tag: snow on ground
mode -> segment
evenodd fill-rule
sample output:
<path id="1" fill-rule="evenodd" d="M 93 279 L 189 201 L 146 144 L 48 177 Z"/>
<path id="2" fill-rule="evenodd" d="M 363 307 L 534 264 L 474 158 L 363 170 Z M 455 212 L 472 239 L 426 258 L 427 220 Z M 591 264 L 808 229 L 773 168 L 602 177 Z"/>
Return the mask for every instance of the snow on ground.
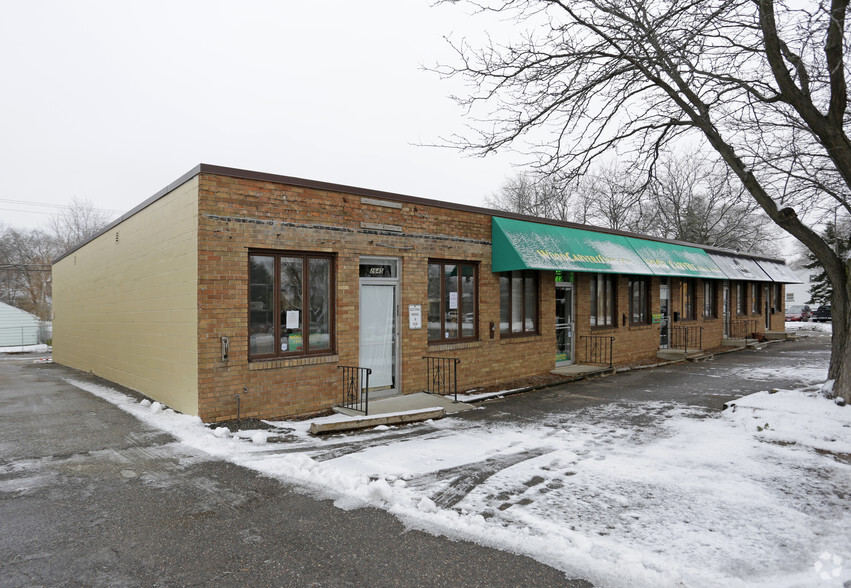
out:
<path id="1" fill-rule="evenodd" d="M 45 344 L 38 344 L 36 345 L 26 345 L 22 346 L 20 345 L 8 347 L 0 347 L 0 353 L 20 353 L 24 352 L 31 353 L 47 353 L 51 348 Z"/>
<path id="2" fill-rule="evenodd" d="M 785 322 L 785 331 L 802 331 L 800 332 L 812 331 L 828 333 L 832 333 L 832 322 L 815 322 L 809 321 L 807 322 Z"/>
<path id="3" fill-rule="evenodd" d="M 840 586 L 851 579 L 851 520 L 847 504 L 851 473 L 851 408 L 838 406 L 819 393 L 819 386 L 746 396 L 722 413 L 666 402 L 623 402 L 555 415 L 539 423 L 500 424 L 452 418 L 401 428 L 387 427 L 360 434 L 313 438 L 306 433 L 309 422 L 276 422 L 290 432 L 285 443 L 267 443 L 272 431 L 241 432 L 237 437 L 222 427 L 205 427 L 198 418 L 178 414 L 157 402 L 137 401 L 106 387 L 70 380 L 72 384 L 101 397 L 208 454 L 311 489 L 345 509 L 370 505 L 388 510 L 410 527 L 520 553 L 602 586 Z M 623 419 L 623 413 L 647 418 Z"/>

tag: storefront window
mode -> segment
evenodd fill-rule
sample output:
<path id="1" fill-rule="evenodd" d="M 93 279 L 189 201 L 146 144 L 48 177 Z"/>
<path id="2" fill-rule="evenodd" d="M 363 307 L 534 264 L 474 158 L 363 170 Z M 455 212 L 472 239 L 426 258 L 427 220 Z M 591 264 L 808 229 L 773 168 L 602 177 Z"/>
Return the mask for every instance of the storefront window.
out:
<path id="1" fill-rule="evenodd" d="M 703 280 L 703 314 L 704 318 L 717 318 L 717 285 L 715 281 L 707 280 Z"/>
<path id="2" fill-rule="evenodd" d="M 475 340 L 477 336 L 478 311 L 477 306 L 477 266 L 470 263 L 445 261 L 447 262 L 430 262 L 428 266 L 428 336 L 431 343 L 470 340 Z"/>
<path id="3" fill-rule="evenodd" d="M 629 283 L 629 305 L 630 323 L 636 325 L 649 323 L 648 299 L 649 285 L 649 278 L 643 277 L 632 277 Z"/>
<path id="4" fill-rule="evenodd" d="M 617 321 L 615 315 L 615 286 L 614 277 L 610 274 L 591 274 L 590 293 L 590 323 L 592 327 L 617 326 Z"/>
<path id="5" fill-rule="evenodd" d="M 249 303 L 249 354 L 252 358 L 263 357 L 288 356 L 330 352 L 334 349 L 333 332 L 333 318 L 332 257 L 325 255 L 282 253 L 259 253 L 249 255 L 250 274 Z"/>
<path id="6" fill-rule="evenodd" d="M 537 300 L 538 284 L 538 272 L 524 270 L 520 271 L 504 272 L 499 274 L 500 290 L 500 332 L 502 336 L 533 334 L 538 332 L 538 304 Z"/>

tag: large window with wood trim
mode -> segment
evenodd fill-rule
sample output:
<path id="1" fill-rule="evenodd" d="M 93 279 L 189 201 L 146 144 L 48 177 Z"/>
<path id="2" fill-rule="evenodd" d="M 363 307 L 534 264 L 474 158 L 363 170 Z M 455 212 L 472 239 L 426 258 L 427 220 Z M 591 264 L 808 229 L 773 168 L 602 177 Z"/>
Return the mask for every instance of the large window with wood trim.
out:
<path id="1" fill-rule="evenodd" d="M 333 255 L 298 252 L 274 252 L 258 251 L 249 254 L 249 355 L 251 359 L 257 359 L 333 353 L 335 348 L 334 331 L 334 260 Z"/>
<path id="2" fill-rule="evenodd" d="M 616 286 L 615 277 L 611 274 L 599 274 L 590 274 L 590 325 L 593 327 L 617 327 L 615 299 L 616 300 L 615 292 Z"/>
<path id="3" fill-rule="evenodd" d="M 630 324 L 635 325 L 647 324 L 650 322 L 649 303 L 649 290 L 650 278 L 643 276 L 635 276 L 630 278 L 629 283 L 629 308 Z"/>
<path id="4" fill-rule="evenodd" d="M 428 262 L 428 339 L 431 344 L 477 340 L 478 310 L 477 294 L 478 274 L 478 265 L 470 262 L 433 260 Z"/>
<path id="5" fill-rule="evenodd" d="M 523 270 L 519 271 L 503 272 L 499 274 L 500 292 L 500 333 L 501 337 L 529 335 L 538 333 L 538 271 Z"/>

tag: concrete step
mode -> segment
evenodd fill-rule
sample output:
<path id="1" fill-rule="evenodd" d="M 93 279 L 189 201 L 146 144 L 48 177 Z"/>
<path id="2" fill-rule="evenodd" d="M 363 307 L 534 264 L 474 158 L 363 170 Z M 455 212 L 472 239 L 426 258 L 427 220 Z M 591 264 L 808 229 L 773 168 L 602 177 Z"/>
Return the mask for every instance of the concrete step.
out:
<path id="1" fill-rule="evenodd" d="M 697 358 L 703 356 L 704 352 L 701 350 L 688 350 L 687 354 L 685 350 L 679 349 L 662 349 L 657 352 L 657 358 L 672 361 L 676 361 Z"/>

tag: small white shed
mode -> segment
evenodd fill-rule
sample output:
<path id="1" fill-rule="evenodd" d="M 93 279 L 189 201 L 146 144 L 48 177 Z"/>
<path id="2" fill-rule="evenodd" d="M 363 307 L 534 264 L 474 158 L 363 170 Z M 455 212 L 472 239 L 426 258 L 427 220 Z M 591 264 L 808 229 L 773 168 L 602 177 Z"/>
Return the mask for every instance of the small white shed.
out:
<path id="1" fill-rule="evenodd" d="M 7 347 L 33 345 L 38 345 L 40 322 L 37 317 L 27 312 L 7 304 L 0 302 L 0 347 Z"/>

